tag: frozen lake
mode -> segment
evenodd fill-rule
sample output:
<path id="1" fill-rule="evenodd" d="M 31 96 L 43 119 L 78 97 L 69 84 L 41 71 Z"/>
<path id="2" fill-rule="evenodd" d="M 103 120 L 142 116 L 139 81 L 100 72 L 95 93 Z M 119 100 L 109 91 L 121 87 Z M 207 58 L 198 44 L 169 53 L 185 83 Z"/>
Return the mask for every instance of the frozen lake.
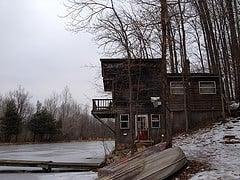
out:
<path id="1" fill-rule="evenodd" d="M 101 162 L 104 157 L 106 149 L 108 151 L 114 149 L 114 142 L 110 141 L 104 143 L 100 141 L 94 142 L 82 142 L 64 143 L 44 144 L 22 145 L 4 145 L 0 146 L 0 159 L 26 160 L 44 160 L 48 161 L 69 162 Z M 41 170 L 41 168 L 30 168 L 8 167 L 0 167 L 0 180 L 44 180 L 52 179 L 65 180 L 70 180 L 81 179 L 85 180 L 91 179 L 95 179 L 98 175 L 94 172 L 69 172 L 47 173 L 32 173 L 34 172 L 22 173 L 16 172 L 16 170 L 30 170 L 32 171 L 37 170 Z"/>

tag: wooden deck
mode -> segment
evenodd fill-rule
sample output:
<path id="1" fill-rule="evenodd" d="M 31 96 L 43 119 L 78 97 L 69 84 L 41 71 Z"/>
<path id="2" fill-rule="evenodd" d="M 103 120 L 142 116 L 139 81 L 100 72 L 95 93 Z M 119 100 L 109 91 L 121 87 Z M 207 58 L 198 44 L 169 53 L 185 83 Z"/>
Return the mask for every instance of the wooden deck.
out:
<path id="1" fill-rule="evenodd" d="M 0 166 L 4 166 L 23 167 L 40 167 L 45 172 L 51 172 L 52 170 L 52 168 L 62 168 L 78 170 L 83 170 L 87 171 L 96 170 L 101 167 L 103 166 L 103 162 L 101 163 L 80 163 L 66 162 L 62 162 L 44 161 L 36 161 L 20 160 L 16 160 L 0 159 Z"/>
<path id="2" fill-rule="evenodd" d="M 101 119 L 102 118 L 115 118 L 115 113 L 113 111 L 113 100 L 111 99 L 93 99 L 92 102 L 93 103 L 92 108 L 92 114 L 96 117 Z"/>

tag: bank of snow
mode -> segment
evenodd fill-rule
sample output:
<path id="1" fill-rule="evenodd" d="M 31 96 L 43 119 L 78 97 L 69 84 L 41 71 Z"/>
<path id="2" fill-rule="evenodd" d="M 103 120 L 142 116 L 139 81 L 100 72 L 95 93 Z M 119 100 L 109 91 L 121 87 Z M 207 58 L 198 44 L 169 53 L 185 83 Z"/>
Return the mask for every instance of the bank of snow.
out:
<path id="1" fill-rule="evenodd" d="M 200 130 L 195 133 L 191 134 L 178 136 L 174 141 L 175 146 L 180 146 L 183 150 L 189 160 L 194 160 L 209 164 L 211 171 L 205 171 L 195 174 L 192 178 L 193 180 L 198 179 L 240 179 L 240 143 L 228 144 L 224 143 L 224 137 L 229 135 L 237 137 L 236 139 L 240 138 L 240 118 L 233 118 L 229 119 L 227 123 L 218 123 L 213 126 L 213 128 L 209 128 Z"/>

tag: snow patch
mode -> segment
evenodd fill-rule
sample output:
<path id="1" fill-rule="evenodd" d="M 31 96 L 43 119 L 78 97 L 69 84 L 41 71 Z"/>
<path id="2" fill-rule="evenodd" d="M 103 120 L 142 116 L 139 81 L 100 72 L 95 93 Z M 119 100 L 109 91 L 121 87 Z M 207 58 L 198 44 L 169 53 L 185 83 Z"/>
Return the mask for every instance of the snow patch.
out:
<path id="1" fill-rule="evenodd" d="M 232 118 L 227 120 L 229 122 L 223 124 L 219 123 L 215 124 L 212 128 L 208 128 L 200 130 L 193 134 L 183 135 L 175 138 L 174 141 L 175 146 L 180 146 L 183 150 L 189 160 L 196 160 L 202 162 L 206 162 L 210 164 L 211 171 L 207 171 L 201 172 L 197 174 L 192 177 L 193 180 L 198 179 L 240 179 L 240 143 L 236 143 L 230 144 L 224 143 L 224 136 L 235 136 L 237 139 L 240 138 L 240 118 Z"/>

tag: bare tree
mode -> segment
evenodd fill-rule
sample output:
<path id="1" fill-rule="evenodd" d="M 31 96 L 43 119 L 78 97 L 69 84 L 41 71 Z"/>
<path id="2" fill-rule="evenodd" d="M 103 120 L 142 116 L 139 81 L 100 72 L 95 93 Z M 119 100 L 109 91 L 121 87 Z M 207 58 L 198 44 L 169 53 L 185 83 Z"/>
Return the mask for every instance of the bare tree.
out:
<path id="1" fill-rule="evenodd" d="M 21 86 L 18 87 L 18 88 L 10 92 L 9 93 L 9 98 L 13 100 L 15 100 L 14 101 L 16 105 L 17 111 L 20 116 L 23 120 L 27 120 L 28 117 L 30 112 L 32 112 L 32 106 L 30 102 L 31 97 L 27 91 Z"/>
<path id="2" fill-rule="evenodd" d="M 236 89 L 236 97 L 238 102 L 240 102 L 240 66 L 240 59 L 239 61 L 240 55 L 240 47 L 239 42 L 237 36 L 237 32 L 234 14 L 233 5 L 233 1 L 231 0 L 225 0 L 227 11 L 227 17 L 229 25 L 231 38 L 231 43 L 232 55 L 232 59 L 235 65 L 236 69 Z"/>
<path id="3" fill-rule="evenodd" d="M 53 118 L 58 118 L 59 113 L 58 112 L 58 108 L 60 105 L 60 96 L 58 95 L 59 94 L 53 93 L 51 97 L 46 99 L 45 98 L 44 105 L 44 106 L 48 111 L 49 112 L 55 117 Z"/>

